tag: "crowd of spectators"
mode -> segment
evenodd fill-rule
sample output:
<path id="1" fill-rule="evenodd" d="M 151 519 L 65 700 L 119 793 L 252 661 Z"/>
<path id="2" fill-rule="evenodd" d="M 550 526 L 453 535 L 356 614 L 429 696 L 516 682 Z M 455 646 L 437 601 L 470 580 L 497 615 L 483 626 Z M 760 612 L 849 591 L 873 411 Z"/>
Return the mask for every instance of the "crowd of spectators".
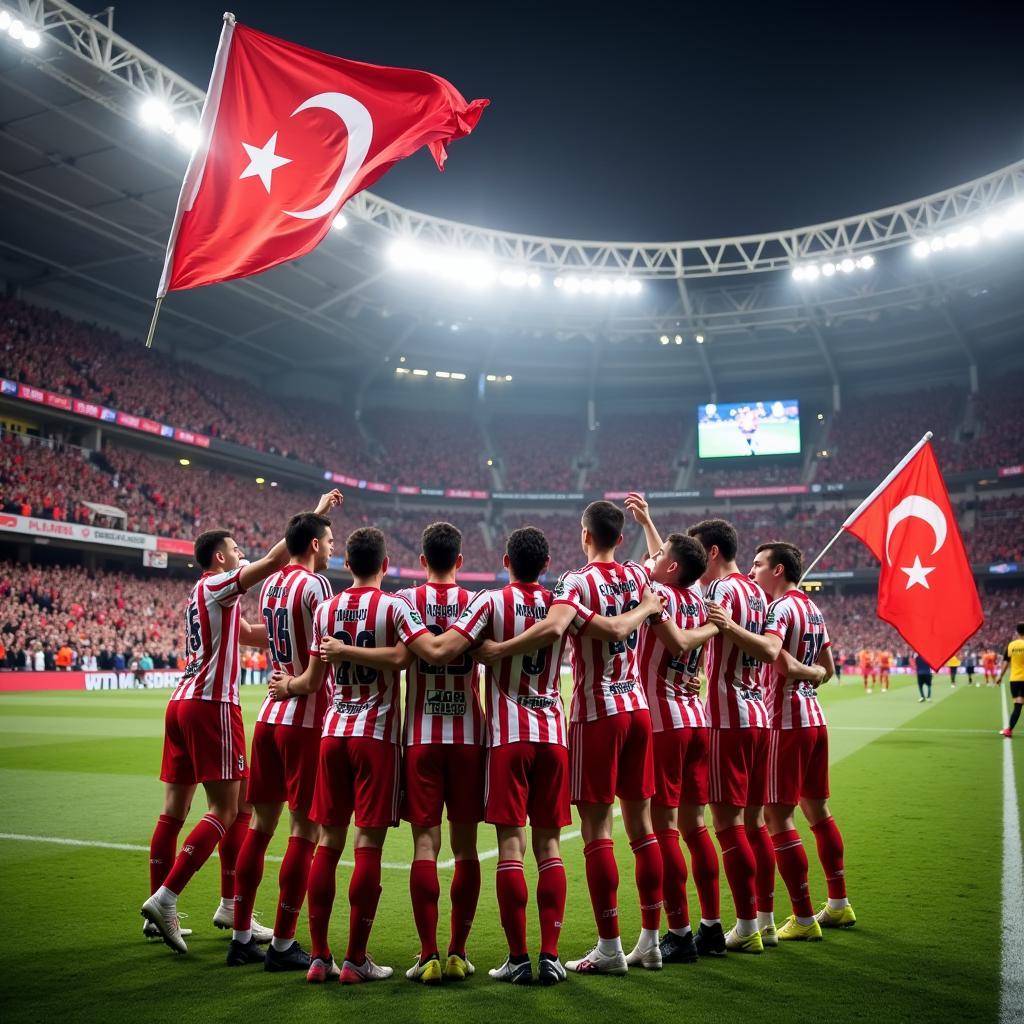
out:
<path id="1" fill-rule="evenodd" d="M 494 444 L 506 490 L 516 492 L 570 492 L 575 490 L 579 474 L 576 464 L 585 443 L 585 424 L 582 418 L 554 415 L 537 416 L 526 412 L 516 416 L 506 415 L 493 418 L 489 424 L 490 435 Z"/>
<path id="2" fill-rule="evenodd" d="M 801 464 L 788 463 L 784 464 L 774 463 L 762 464 L 757 467 L 725 468 L 713 464 L 699 463 L 693 483 L 694 488 L 711 491 L 715 488 L 754 487 L 793 485 L 801 483 L 803 470 Z"/>
<path id="3" fill-rule="evenodd" d="M 587 473 L 587 489 L 608 490 L 635 488 L 650 490 L 672 489 L 679 470 L 678 461 L 683 440 L 683 418 L 678 414 L 658 415 L 619 414 L 602 416 L 596 438 L 595 451 L 598 463 Z"/>
<path id="4" fill-rule="evenodd" d="M 975 505 L 973 528 L 964 535 L 971 561 L 982 563 L 1009 562 L 1024 563 L 1024 495 L 1015 494 L 984 498 Z"/>
<path id="5" fill-rule="evenodd" d="M 980 393 L 970 396 L 968 419 L 972 425 L 969 437 L 965 437 L 950 455 L 950 470 L 965 471 L 980 467 L 997 467 L 1019 465 L 1024 461 L 1024 446 L 1021 439 L 1021 423 L 1012 412 L 1019 405 L 1019 385 L 1013 379 L 985 386 Z"/>

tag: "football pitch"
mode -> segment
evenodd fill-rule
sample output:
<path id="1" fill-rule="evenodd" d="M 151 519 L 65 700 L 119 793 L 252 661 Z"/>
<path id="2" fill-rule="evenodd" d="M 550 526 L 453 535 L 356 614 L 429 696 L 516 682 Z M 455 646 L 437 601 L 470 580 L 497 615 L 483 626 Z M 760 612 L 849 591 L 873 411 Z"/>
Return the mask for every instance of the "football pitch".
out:
<path id="1" fill-rule="evenodd" d="M 157 779 L 166 691 L 0 695 L 0 777 L 3 787 L 0 846 L 3 965 L 0 1017 L 7 1024 L 32 1021 L 266 1021 L 280 1024 L 317 1019 L 387 1019 L 390 1023 L 466 1020 L 639 1021 L 805 1020 L 850 1021 L 999 1021 L 1002 978 L 1022 971 L 1021 917 L 1020 894 L 1021 879 L 1011 870 L 1004 881 L 1003 828 L 1019 821 L 1019 807 L 1004 808 L 1003 691 L 936 683 L 933 703 L 919 704 L 913 679 L 895 676 L 892 691 L 866 696 L 857 676 L 821 691 L 831 728 L 832 810 L 845 836 L 848 886 L 859 924 L 816 945 L 786 944 L 759 957 L 740 956 L 618 977 L 573 977 L 554 989 L 519 989 L 493 982 L 486 974 L 506 953 L 494 893 L 494 830 L 481 825 L 482 895 L 468 951 L 478 973 L 466 982 L 426 990 L 403 979 L 418 949 L 409 903 L 407 865 L 411 849 L 407 826 L 391 832 L 384 855 L 383 896 L 369 947 L 376 961 L 394 966 L 396 978 L 364 987 L 308 986 L 300 975 L 224 966 L 227 936 L 209 923 L 220 893 L 216 855 L 194 880 L 180 903 L 194 932 L 186 957 L 142 938 L 139 908 L 148 893 L 147 845 L 163 791 Z M 563 960 L 585 954 L 595 936 L 578 833 L 568 829 L 563 848 L 570 892 L 560 947 Z M 621 920 L 627 952 L 638 934 L 639 916 L 630 850 L 617 821 Z M 331 939 L 338 954 L 346 944 L 348 866 L 340 870 Z M 810 832 L 803 826 L 814 903 L 824 900 L 824 883 Z M 257 904 L 272 924 L 278 863 L 269 862 Z M 531 952 L 536 955 L 535 868 L 528 862 Z M 243 688 L 247 733 L 251 730 L 262 691 Z M 443 866 L 440 939 L 447 940 L 449 867 Z M 1024 794 L 1024 753 L 1016 750 L 1009 777 Z M 789 912 L 785 888 L 777 879 L 776 919 Z M 734 919 L 723 872 L 723 923 Z M 1002 1018 L 1015 1021 L 1019 986 Z M 276 836 L 269 853 L 280 858 L 286 837 Z M 690 913 L 695 922 L 700 914 L 690 885 Z M 304 914 L 298 936 L 309 945 Z M 202 813 L 200 792 L 189 823 Z"/>
<path id="2" fill-rule="evenodd" d="M 707 458 L 750 456 L 750 450 L 745 438 L 733 422 L 725 421 L 719 424 L 709 423 L 699 425 L 699 458 Z M 785 422 L 761 422 L 753 438 L 756 454 L 763 455 L 794 453 L 800 452 L 800 422 L 796 419 Z"/>

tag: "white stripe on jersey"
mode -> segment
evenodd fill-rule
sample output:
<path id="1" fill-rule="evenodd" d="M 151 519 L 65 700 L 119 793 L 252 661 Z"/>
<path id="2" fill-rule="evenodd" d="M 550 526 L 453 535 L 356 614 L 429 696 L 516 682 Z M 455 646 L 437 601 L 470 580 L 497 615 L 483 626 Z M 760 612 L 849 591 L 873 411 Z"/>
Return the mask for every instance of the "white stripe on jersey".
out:
<path id="1" fill-rule="evenodd" d="M 260 614 L 268 633 L 268 660 L 272 671 L 281 671 L 292 677 L 300 676 L 309 665 L 314 615 L 320 604 L 331 598 L 331 588 L 327 578 L 296 565 L 288 565 L 264 581 L 260 596 Z M 259 711 L 256 721 L 276 725 L 292 725 L 317 729 L 322 727 L 325 711 L 333 695 L 326 679 L 317 693 L 276 700 L 268 695 Z"/>
<path id="2" fill-rule="evenodd" d="M 241 612 L 239 600 L 243 592 L 240 584 L 241 566 L 231 571 L 217 574 L 205 572 L 193 587 L 186 607 L 185 622 L 185 646 L 187 661 L 182 680 L 171 696 L 171 700 L 195 699 L 239 704 L 238 690 L 240 673 L 239 640 Z"/>
<path id="3" fill-rule="evenodd" d="M 647 627 L 643 626 L 623 642 L 610 642 L 593 639 L 573 630 L 569 638 L 574 683 L 570 721 L 590 721 L 626 712 L 647 708 L 647 698 L 641 681 L 637 653 L 639 636 Z M 632 609 L 643 599 L 648 583 L 646 571 L 636 562 L 612 563 L 591 563 L 577 571 L 564 574 L 556 587 L 553 603 L 573 603 L 595 614 L 613 616 Z"/>
<path id="4" fill-rule="evenodd" d="M 717 728 L 734 728 L 767 727 L 769 723 L 761 689 L 761 681 L 764 668 L 761 662 L 743 653 L 733 641 L 718 634 L 706 644 L 707 708 L 711 726 Z M 708 585 L 704 600 L 720 603 L 734 621 L 752 633 L 761 634 L 764 624 L 767 604 L 765 594 L 757 584 L 739 573 L 732 573 Z"/>
<path id="5" fill-rule="evenodd" d="M 406 672 L 405 714 L 405 744 L 480 744 L 484 743 L 483 714 L 480 701 L 478 667 L 468 651 L 444 666 L 433 666 L 417 657 Z M 469 602 L 470 593 L 457 584 L 428 583 L 397 591 L 418 612 L 428 630 L 439 636 L 457 621 Z"/>
<path id="6" fill-rule="evenodd" d="M 566 640 L 564 636 L 550 646 L 502 660 L 486 670 L 488 741 L 491 747 L 523 741 L 566 745 L 564 712 L 559 689 L 560 666 Z M 515 638 L 545 617 L 552 603 L 551 592 L 537 584 L 513 583 L 499 590 L 478 592 L 453 627 L 470 640 L 491 639 L 501 642 Z"/>
<path id="7" fill-rule="evenodd" d="M 808 665 L 814 664 L 821 650 L 831 644 L 821 610 L 801 591 L 790 591 L 769 605 L 764 632 L 777 634 L 783 640 L 783 648 L 798 661 Z M 766 687 L 766 701 L 772 727 L 786 729 L 825 725 L 825 717 L 817 697 L 817 690 L 810 684 L 788 679 L 771 666 Z"/>
<path id="8" fill-rule="evenodd" d="M 705 727 L 710 724 L 699 694 L 689 692 L 686 685 L 697 678 L 703 646 L 676 659 L 651 628 L 644 630 L 640 648 L 640 668 L 651 716 L 653 732 L 660 732 L 683 728 Z M 662 620 L 669 619 L 681 630 L 693 629 L 707 622 L 707 612 L 701 595 L 695 589 L 682 589 L 651 582 L 651 587 L 667 601 Z"/>
<path id="9" fill-rule="evenodd" d="M 326 636 L 333 636 L 348 644 L 365 647 L 393 647 L 400 641 L 405 643 L 426 632 L 418 613 L 403 599 L 370 587 L 347 589 L 318 608 L 314 621 L 311 655 L 319 656 L 321 643 Z M 334 695 L 324 719 L 323 736 L 350 737 L 367 737 L 396 744 L 400 743 L 400 671 L 379 670 L 343 662 L 327 671 L 333 677 Z"/>

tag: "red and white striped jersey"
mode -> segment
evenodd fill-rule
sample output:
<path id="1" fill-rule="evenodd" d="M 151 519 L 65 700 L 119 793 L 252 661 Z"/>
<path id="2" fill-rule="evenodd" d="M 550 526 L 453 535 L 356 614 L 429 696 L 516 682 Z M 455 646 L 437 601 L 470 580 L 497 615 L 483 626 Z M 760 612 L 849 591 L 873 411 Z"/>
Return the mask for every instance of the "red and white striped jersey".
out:
<path id="1" fill-rule="evenodd" d="M 546 648 L 504 659 L 494 666 L 486 668 L 487 718 L 490 747 L 525 741 L 566 745 L 565 719 L 559 688 L 560 666 L 566 640 L 564 636 Z M 538 584 L 516 582 L 494 591 L 481 591 L 475 595 L 453 628 L 472 641 L 491 639 L 498 642 L 514 639 L 546 616 L 552 603 L 552 593 Z"/>
<path id="2" fill-rule="evenodd" d="M 329 668 L 325 686 L 333 682 L 333 698 L 326 711 L 322 736 L 366 737 L 396 744 L 400 743 L 400 670 L 382 670 L 343 662 Z M 399 642 L 405 643 L 427 632 L 417 612 L 403 599 L 371 587 L 356 587 L 345 590 L 320 606 L 315 615 L 310 653 L 318 658 L 321 644 L 326 637 L 332 636 L 347 644 L 363 647 L 394 647 Z"/>
<path id="3" fill-rule="evenodd" d="M 405 744 L 482 744 L 484 740 L 483 715 L 479 695 L 478 666 L 468 651 L 444 666 L 432 665 L 420 658 L 415 659 L 406 672 L 405 715 Z M 417 610 L 427 630 L 439 636 L 457 621 L 471 599 L 468 591 L 457 584 L 427 583 L 397 592 Z"/>
<path id="4" fill-rule="evenodd" d="M 204 572 L 191 591 L 185 614 L 185 646 L 187 661 L 181 681 L 171 696 L 171 700 L 195 699 L 239 704 L 238 691 L 240 672 L 239 640 L 241 616 L 240 598 L 244 592 L 240 582 L 242 566 L 222 573 Z"/>
<path id="5" fill-rule="evenodd" d="M 723 728 L 767 727 L 769 723 L 761 687 L 764 665 L 745 653 L 729 638 L 717 635 L 706 644 L 706 673 L 708 680 L 707 709 L 712 727 Z M 709 584 L 705 592 L 705 600 L 719 603 L 733 620 L 751 633 L 761 634 L 764 625 L 767 605 L 766 596 L 761 588 L 746 576 L 735 572 Z"/>
<path id="6" fill-rule="evenodd" d="M 651 715 L 653 731 L 660 732 L 683 728 L 707 727 L 709 723 L 705 708 L 698 694 L 689 692 L 686 685 L 697 677 L 703 646 L 697 648 L 682 657 L 674 657 L 652 629 L 645 629 L 640 648 L 640 669 Z M 670 620 L 681 630 L 692 629 L 706 623 L 708 616 L 702 597 L 696 589 L 683 589 L 652 582 L 651 587 L 667 601 L 661 620 Z"/>
<path id="7" fill-rule="evenodd" d="M 792 590 L 769 604 L 763 633 L 777 635 L 782 639 L 784 648 L 798 661 L 813 666 L 821 650 L 831 645 L 823 615 L 816 605 L 803 591 Z M 789 679 L 770 666 L 766 686 L 766 700 L 772 728 L 787 729 L 825 725 L 825 716 L 818 700 L 816 689 L 809 683 Z"/>
<path id="8" fill-rule="evenodd" d="M 571 722 L 594 720 L 648 707 L 640 675 L 637 651 L 642 628 L 623 641 L 602 641 L 574 632 L 571 637 L 570 649 L 574 683 L 570 717 Z M 647 572 L 639 563 L 591 563 L 581 569 L 562 576 L 554 592 L 554 604 L 571 603 L 590 612 L 586 622 L 596 614 L 613 616 L 632 609 L 643 599 L 648 583 Z"/>
<path id="9" fill-rule="evenodd" d="M 294 676 L 301 675 L 309 665 L 314 613 L 319 605 L 332 597 L 331 586 L 325 576 L 313 573 L 297 565 L 288 565 L 264 581 L 260 595 L 260 613 L 267 630 L 269 668 Z M 320 730 L 331 695 L 326 679 L 316 694 L 300 695 L 283 700 L 276 700 L 268 696 L 259 710 L 257 721 L 270 724 L 293 725 Z"/>

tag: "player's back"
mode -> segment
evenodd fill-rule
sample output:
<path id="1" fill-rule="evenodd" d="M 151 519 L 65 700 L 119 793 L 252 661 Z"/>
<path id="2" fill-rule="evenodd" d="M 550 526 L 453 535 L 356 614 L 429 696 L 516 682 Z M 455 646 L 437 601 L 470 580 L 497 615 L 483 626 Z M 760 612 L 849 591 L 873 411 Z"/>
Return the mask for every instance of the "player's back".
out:
<path id="1" fill-rule="evenodd" d="M 808 666 L 813 665 L 821 652 L 830 642 L 823 614 L 814 602 L 802 592 L 792 590 L 769 604 L 764 629 L 765 635 L 774 634 L 782 640 L 784 649 L 797 661 Z M 784 729 L 825 725 L 825 718 L 817 697 L 817 690 L 809 683 L 791 679 L 776 670 L 774 666 L 768 666 L 765 700 L 772 727 Z"/>
<path id="2" fill-rule="evenodd" d="M 647 708 L 647 699 L 640 679 L 638 647 L 640 630 L 632 632 L 625 641 L 604 641 L 590 638 L 575 630 L 570 634 L 570 649 L 573 674 L 572 721 L 590 721 L 618 714 Z M 608 617 L 619 615 L 636 607 L 643 598 L 648 582 L 646 571 L 637 562 L 593 562 L 574 572 L 568 572 L 561 577 L 554 593 L 554 604 L 568 603 Z"/>
<path id="3" fill-rule="evenodd" d="M 1010 663 L 1009 681 L 1013 683 L 1024 683 L 1024 638 L 1017 637 L 1010 641 L 1006 648 L 1005 657 Z"/>
<path id="4" fill-rule="evenodd" d="M 477 665 L 468 651 L 445 665 L 433 665 L 420 658 L 413 660 L 406 674 L 405 716 L 405 744 L 410 745 L 425 743 L 478 744 L 483 742 L 483 715 L 480 702 Z M 415 608 L 427 629 L 434 635 L 440 635 L 457 621 L 469 602 L 470 593 L 458 584 L 428 583 L 397 592 Z"/>
<path id="5" fill-rule="evenodd" d="M 366 737 L 398 744 L 400 740 L 400 671 L 359 666 L 345 660 L 333 667 L 333 700 L 325 715 L 323 736 Z M 415 610 L 403 599 L 371 587 L 355 587 L 343 591 L 318 609 L 314 623 L 314 637 L 310 652 L 318 657 L 320 645 L 328 635 L 346 644 L 362 647 L 391 647 L 426 632 Z"/>
<path id="6" fill-rule="evenodd" d="M 706 672 L 708 680 L 707 707 L 712 727 L 722 728 L 767 727 L 768 720 L 761 689 L 761 678 L 764 667 L 756 658 L 746 654 L 730 638 L 719 635 L 712 638 L 706 646 Z M 757 584 L 741 573 L 731 573 L 709 584 L 705 593 L 705 600 L 719 603 L 738 625 L 752 633 L 761 634 L 764 625 L 767 605 L 765 594 Z"/>
<path id="7" fill-rule="evenodd" d="M 172 694 L 171 700 L 195 699 L 239 704 L 238 691 L 241 666 L 239 643 L 241 619 L 241 566 L 222 573 L 205 572 L 193 586 L 185 611 L 185 644 L 187 659 L 181 682 Z"/>
<path id="8" fill-rule="evenodd" d="M 326 577 L 296 565 L 288 565 L 266 579 L 260 591 L 260 615 L 268 635 L 269 668 L 294 677 L 302 674 L 309 665 L 314 618 L 317 608 L 332 597 L 331 587 Z M 276 725 L 296 725 L 308 728 L 320 728 L 328 705 L 333 696 L 329 678 L 315 694 L 295 696 L 285 700 L 266 699 L 260 709 L 257 720 Z"/>
<path id="9" fill-rule="evenodd" d="M 486 670 L 488 738 L 490 747 L 525 741 L 565 745 L 565 721 L 559 686 L 561 660 L 567 638 L 563 636 L 552 644 L 527 653 L 503 659 Z M 513 582 L 499 590 L 480 592 L 473 597 L 454 628 L 470 640 L 491 639 L 498 642 L 511 640 L 527 631 L 546 617 L 553 602 L 553 594 L 539 584 Z"/>
<path id="10" fill-rule="evenodd" d="M 698 693 L 691 692 L 691 686 L 697 677 L 704 645 L 699 646 L 682 656 L 674 656 L 651 628 L 643 633 L 640 649 L 640 669 L 652 720 L 653 731 L 658 732 L 687 727 L 700 727 L 709 725 L 707 715 Z M 652 582 L 652 588 L 667 601 L 662 616 L 672 621 L 681 630 L 694 629 L 706 623 L 708 616 L 702 597 L 696 589 L 674 587 Z"/>

